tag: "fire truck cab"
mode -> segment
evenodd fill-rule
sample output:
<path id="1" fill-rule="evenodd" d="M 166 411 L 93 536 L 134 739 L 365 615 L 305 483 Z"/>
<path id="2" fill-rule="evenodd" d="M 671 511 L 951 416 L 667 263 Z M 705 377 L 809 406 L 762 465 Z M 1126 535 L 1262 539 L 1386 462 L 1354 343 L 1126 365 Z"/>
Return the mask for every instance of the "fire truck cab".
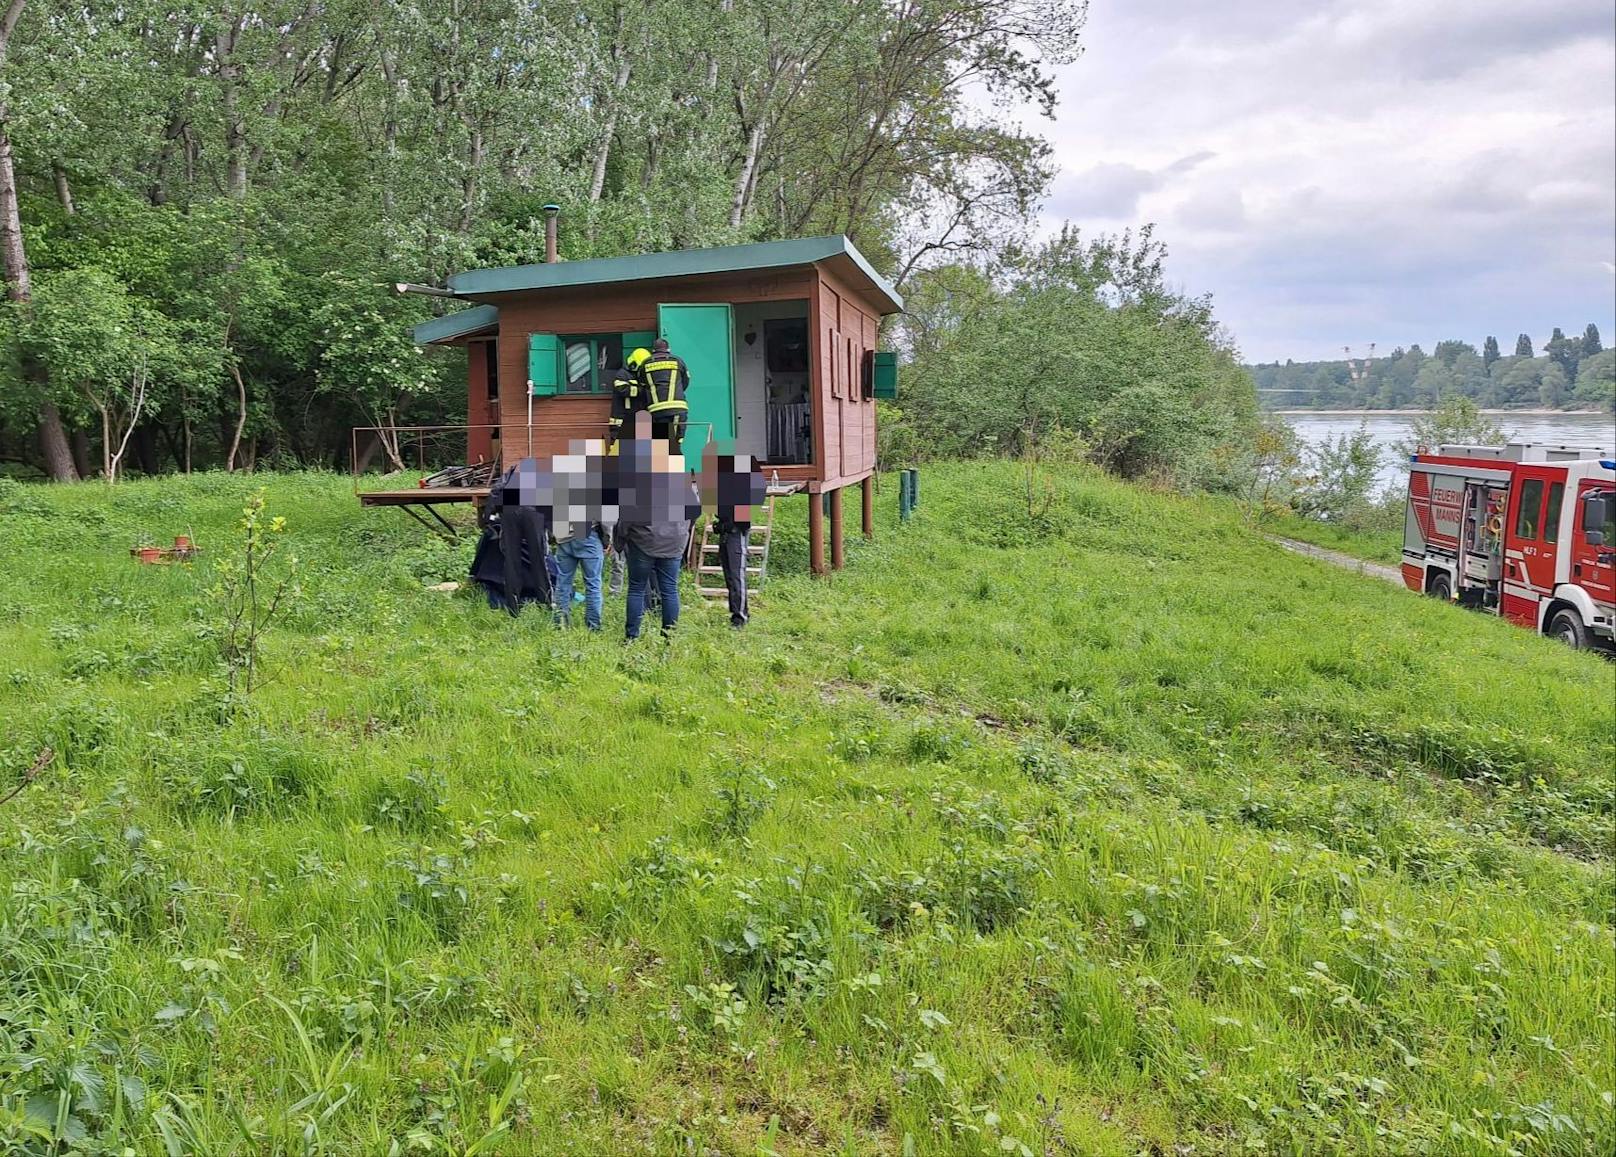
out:
<path id="1" fill-rule="evenodd" d="M 1401 571 L 1405 584 L 1413 590 L 1493 613 L 1581 648 L 1616 646 L 1616 462 L 1608 450 L 1516 443 L 1500 447 L 1447 445 L 1411 456 Z"/>

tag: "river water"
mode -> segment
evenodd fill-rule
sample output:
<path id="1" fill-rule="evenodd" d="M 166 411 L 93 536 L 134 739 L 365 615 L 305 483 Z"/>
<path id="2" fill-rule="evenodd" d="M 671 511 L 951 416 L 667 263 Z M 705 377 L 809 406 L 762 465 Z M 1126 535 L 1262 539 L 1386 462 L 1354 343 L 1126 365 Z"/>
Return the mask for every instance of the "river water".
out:
<path id="1" fill-rule="evenodd" d="M 1306 443 L 1317 444 L 1356 431 L 1362 423 L 1383 453 L 1376 488 L 1391 487 L 1402 490 L 1406 475 L 1393 446 L 1408 438 L 1414 414 L 1406 411 L 1329 411 L 1279 411 Z M 1616 451 L 1616 419 L 1608 414 L 1491 412 L 1487 414 L 1514 441 L 1597 447 L 1607 452 Z"/>

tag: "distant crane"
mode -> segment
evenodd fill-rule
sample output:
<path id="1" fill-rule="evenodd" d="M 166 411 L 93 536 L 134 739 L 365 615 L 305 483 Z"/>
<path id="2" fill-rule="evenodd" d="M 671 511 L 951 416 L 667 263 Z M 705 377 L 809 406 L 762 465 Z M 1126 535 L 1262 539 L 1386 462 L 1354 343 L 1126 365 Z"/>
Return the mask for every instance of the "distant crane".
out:
<path id="1" fill-rule="evenodd" d="M 1342 346 L 1345 357 L 1345 363 L 1349 371 L 1350 379 L 1355 382 L 1362 380 L 1367 376 L 1370 363 L 1374 360 L 1374 354 L 1377 344 L 1371 341 L 1368 345 L 1368 352 L 1366 358 L 1354 360 L 1351 346 Z"/>

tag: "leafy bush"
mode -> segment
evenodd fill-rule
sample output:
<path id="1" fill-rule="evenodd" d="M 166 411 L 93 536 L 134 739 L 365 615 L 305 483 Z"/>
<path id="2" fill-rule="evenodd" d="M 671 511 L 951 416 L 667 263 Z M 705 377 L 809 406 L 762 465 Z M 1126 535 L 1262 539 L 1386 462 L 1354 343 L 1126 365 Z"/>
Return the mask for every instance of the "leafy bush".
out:
<path id="1" fill-rule="evenodd" d="M 1138 233 L 1086 240 L 1073 229 L 1010 262 L 1005 289 L 987 283 L 968 288 L 969 306 L 963 304 L 959 270 L 949 267 L 920 273 L 910 296 L 909 326 L 915 333 L 914 356 L 903 378 L 901 424 L 913 427 L 913 436 L 887 433 L 888 446 L 907 445 L 934 458 L 985 454 L 1017 456 L 1038 445 L 1059 445 L 1058 430 L 1076 434 L 1093 460 L 1129 478 L 1159 477 L 1184 486 L 1229 485 L 1217 464 L 1218 450 L 1244 443 L 1257 425 L 1254 384 L 1238 365 L 1206 302 L 1168 290 L 1162 266 L 1164 252 L 1148 226 Z"/>
<path id="2" fill-rule="evenodd" d="M 735 901 L 722 908 L 716 929 L 707 939 L 719 955 L 720 967 L 732 982 L 770 1002 L 821 995 L 834 978 L 829 912 L 823 899 L 810 897 L 779 878 L 738 880 L 731 893 Z"/>

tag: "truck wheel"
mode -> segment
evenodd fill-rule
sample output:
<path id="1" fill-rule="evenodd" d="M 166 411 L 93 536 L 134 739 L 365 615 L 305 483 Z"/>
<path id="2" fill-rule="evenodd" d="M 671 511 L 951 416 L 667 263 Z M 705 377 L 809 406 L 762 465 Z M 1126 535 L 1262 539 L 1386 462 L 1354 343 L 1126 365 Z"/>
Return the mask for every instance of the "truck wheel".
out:
<path id="1" fill-rule="evenodd" d="M 1451 580 L 1446 572 L 1437 572 L 1429 580 L 1426 592 L 1430 597 L 1450 602 L 1452 594 Z"/>
<path id="2" fill-rule="evenodd" d="M 1585 649 L 1590 645 L 1589 634 L 1578 613 L 1571 608 L 1563 608 L 1554 614 L 1550 621 L 1547 634 L 1565 643 L 1574 649 L 1581 650 Z"/>

